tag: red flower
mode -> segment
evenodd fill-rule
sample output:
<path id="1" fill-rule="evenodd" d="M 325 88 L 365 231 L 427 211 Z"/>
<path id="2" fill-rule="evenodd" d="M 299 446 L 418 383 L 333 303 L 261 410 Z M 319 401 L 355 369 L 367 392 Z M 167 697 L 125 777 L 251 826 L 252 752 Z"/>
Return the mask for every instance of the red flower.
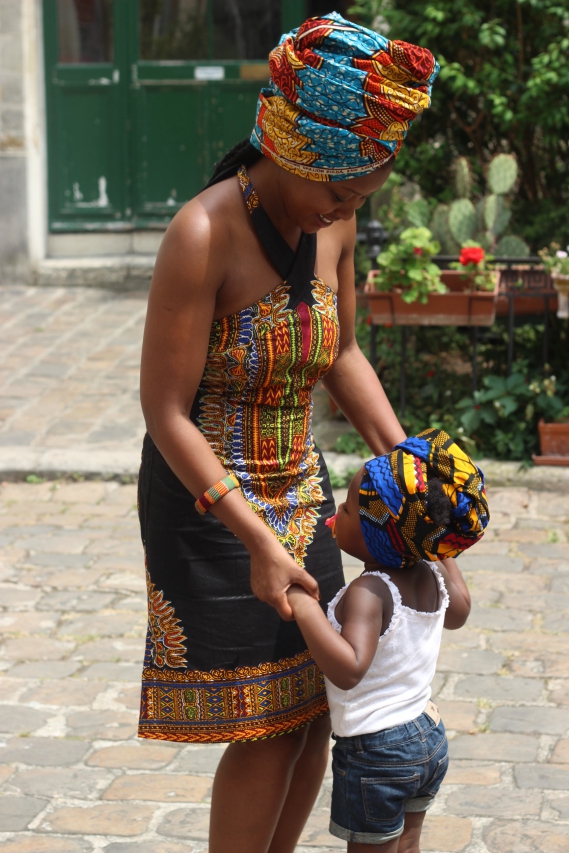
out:
<path id="1" fill-rule="evenodd" d="M 482 247 L 466 247 L 461 250 L 459 260 L 460 264 L 465 266 L 471 263 L 478 264 L 484 259 L 485 253 Z"/>
<path id="2" fill-rule="evenodd" d="M 414 255 L 421 256 L 423 253 L 423 249 L 420 247 L 414 247 L 413 252 Z"/>
<path id="3" fill-rule="evenodd" d="M 428 378 L 432 378 L 435 374 L 435 370 L 433 369 L 426 372 L 425 377 Z"/>

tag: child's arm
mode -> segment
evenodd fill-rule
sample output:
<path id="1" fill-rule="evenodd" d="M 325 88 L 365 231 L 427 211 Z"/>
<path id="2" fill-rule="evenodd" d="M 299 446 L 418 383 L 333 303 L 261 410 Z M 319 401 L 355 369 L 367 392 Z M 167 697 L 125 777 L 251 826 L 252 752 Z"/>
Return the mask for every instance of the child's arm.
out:
<path id="1" fill-rule="evenodd" d="M 460 628 L 465 624 L 470 613 L 471 605 L 471 598 L 465 581 L 454 558 L 448 558 L 437 564 L 444 578 L 449 598 L 449 604 L 445 616 L 444 627 L 448 629 L 453 630 Z"/>
<path id="2" fill-rule="evenodd" d="M 382 626 L 383 603 L 378 591 L 377 578 L 363 576 L 352 583 L 343 598 L 342 633 L 338 633 L 328 621 L 319 604 L 298 585 L 291 586 L 287 592 L 288 601 L 308 647 L 317 664 L 331 682 L 340 689 L 348 690 L 359 683 L 369 668 L 375 653 Z"/>

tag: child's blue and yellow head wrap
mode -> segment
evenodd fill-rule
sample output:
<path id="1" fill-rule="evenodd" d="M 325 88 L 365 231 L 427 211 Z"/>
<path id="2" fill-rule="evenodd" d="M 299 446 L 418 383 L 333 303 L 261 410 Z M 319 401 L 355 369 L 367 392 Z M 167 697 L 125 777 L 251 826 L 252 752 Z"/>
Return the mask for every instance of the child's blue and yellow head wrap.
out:
<path id="1" fill-rule="evenodd" d="M 429 50 L 401 41 L 391 41 L 382 35 L 347 21 L 335 13 L 307 20 L 301 27 L 283 36 L 269 58 L 271 77 L 269 87 L 262 90 L 259 98 L 256 124 L 251 137 L 251 144 L 282 167 L 300 176 L 320 181 L 341 180 L 369 173 L 397 154 L 413 119 L 429 107 L 432 84 L 440 68 Z"/>
<path id="2" fill-rule="evenodd" d="M 464 451 L 442 430 L 429 429 L 398 444 L 391 453 L 377 457 L 366 464 L 359 494 L 360 519 L 364 540 L 371 555 L 384 566 L 398 568 L 412 565 L 422 559 L 434 561 L 457 556 L 480 539 L 489 521 L 489 511 L 482 472 Z M 452 504 L 449 524 L 436 523 L 429 515 L 429 478 L 435 478 L 442 483 L 442 489 Z"/>

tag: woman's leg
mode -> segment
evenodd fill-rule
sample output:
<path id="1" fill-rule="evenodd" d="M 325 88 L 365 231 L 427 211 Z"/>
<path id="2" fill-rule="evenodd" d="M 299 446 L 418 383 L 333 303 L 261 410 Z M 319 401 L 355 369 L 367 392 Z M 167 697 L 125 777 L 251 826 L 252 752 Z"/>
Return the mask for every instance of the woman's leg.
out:
<path id="1" fill-rule="evenodd" d="M 297 731 L 265 740 L 230 744 L 225 751 L 218 767 L 213 786 L 210 825 L 209 853 L 267 853 L 285 801 L 296 762 L 303 749 L 308 731 L 306 726 Z"/>
<path id="2" fill-rule="evenodd" d="M 269 849 L 269 853 L 293 853 L 297 843 L 318 795 L 327 764 L 331 728 L 329 715 L 327 714 L 309 724 L 304 747 L 296 762 L 285 801 Z"/>

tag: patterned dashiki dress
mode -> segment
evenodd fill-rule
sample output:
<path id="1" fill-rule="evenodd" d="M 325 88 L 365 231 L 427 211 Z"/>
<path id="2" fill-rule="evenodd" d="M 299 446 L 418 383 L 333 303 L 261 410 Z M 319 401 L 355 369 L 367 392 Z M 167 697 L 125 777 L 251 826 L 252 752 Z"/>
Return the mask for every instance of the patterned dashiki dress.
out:
<path id="1" fill-rule="evenodd" d="M 254 740 L 287 733 L 328 711 L 323 678 L 310 655 L 296 622 L 284 622 L 273 608 L 255 598 L 250 587 L 250 556 L 241 542 L 213 514 L 198 515 L 193 497 L 170 469 L 148 434 L 144 441 L 139 484 L 139 515 L 147 565 L 148 627 L 142 685 L 139 736 L 179 742 L 220 742 Z M 228 472 L 236 474 L 244 497 L 298 563 L 318 579 L 323 607 L 344 583 L 339 549 L 324 522 L 335 513 L 331 487 L 324 462 L 312 439 L 312 388 L 330 368 L 338 353 L 339 330 L 335 295 L 314 273 L 316 235 L 303 234 L 295 254 L 262 209 L 244 166 L 237 174 L 248 209 L 264 249 L 284 281 L 254 305 L 212 323 L 205 369 L 190 415 Z"/>

